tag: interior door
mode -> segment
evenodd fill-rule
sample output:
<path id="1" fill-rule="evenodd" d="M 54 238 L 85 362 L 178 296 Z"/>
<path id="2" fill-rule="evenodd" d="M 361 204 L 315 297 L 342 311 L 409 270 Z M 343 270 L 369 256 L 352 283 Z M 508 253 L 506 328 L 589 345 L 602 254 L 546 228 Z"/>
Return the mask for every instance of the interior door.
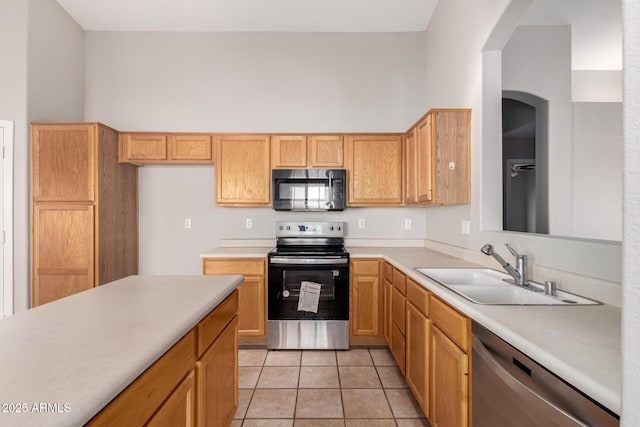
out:
<path id="1" fill-rule="evenodd" d="M 2 244 L 0 248 L 0 319 L 13 314 L 13 253 L 12 249 L 13 235 L 13 146 L 14 124 L 12 121 L 0 120 L 0 150 L 1 154 L 0 165 L 0 237 Z"/>

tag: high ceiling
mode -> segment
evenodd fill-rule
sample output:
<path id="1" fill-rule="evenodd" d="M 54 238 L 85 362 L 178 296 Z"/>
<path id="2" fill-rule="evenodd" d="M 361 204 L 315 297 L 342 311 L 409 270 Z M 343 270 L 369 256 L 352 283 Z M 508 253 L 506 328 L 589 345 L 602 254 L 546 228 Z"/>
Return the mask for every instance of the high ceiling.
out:
<path id="1" fill-rule="evenodd" d="M 405 32 L 425 30 L 438 0 L 108 0 L 56 0 L 86 31 L 152 31 L 207 32 L 230 31 L 236 32 L 257 31 L 300 32 Z"/>

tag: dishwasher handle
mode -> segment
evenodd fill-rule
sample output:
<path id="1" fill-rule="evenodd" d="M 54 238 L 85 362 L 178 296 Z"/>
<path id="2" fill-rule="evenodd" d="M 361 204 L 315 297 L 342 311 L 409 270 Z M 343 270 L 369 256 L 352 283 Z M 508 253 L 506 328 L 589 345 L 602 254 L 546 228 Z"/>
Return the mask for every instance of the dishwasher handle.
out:
<path id="1" fill-rule="evenodd" d="M 540 401 L 564 418 L 569 422 L 573 422 L 574 426 L 589 427 L 588 425 L 573 416 L 563 409 L 559 407 L 548 399 L 528 387 L 518 379 L 508 372 L 479 339 L 474 335 L 472 335 L 472 344 L 473 350 L 476 354 L 491 370 L 499 379 L 515 392 L 520 394 L 529 396 L 530 399 L 534 399 Z"/>

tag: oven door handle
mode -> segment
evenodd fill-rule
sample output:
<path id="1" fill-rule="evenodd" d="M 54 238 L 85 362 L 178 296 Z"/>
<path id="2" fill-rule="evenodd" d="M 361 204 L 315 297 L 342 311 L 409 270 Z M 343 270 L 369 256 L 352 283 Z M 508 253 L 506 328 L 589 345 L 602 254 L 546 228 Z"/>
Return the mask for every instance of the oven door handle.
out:
<path id="1" fill-rule="evenodd" d="M 296 265 L 335 265 L 348 264 L 350 259 L 341 257 L 329 258 L 298 258 L 276 257 L 270 257 L 269 260 L 269 264 Z"/>

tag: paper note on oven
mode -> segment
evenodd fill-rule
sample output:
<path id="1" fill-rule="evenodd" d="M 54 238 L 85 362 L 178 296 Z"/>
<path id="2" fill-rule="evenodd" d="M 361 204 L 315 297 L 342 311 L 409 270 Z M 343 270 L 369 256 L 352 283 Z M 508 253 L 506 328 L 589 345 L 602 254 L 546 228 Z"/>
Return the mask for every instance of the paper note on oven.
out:
<path id="1" fill-rule="evenodd" d="M 298 302 L 298 311 L 305 311 L 310 312 L 317 313 L 319 303 L 321 287 L 322 285 L 318 283 L 307 281 L 302 281 L 300 288 L 300 294 Z"/>

